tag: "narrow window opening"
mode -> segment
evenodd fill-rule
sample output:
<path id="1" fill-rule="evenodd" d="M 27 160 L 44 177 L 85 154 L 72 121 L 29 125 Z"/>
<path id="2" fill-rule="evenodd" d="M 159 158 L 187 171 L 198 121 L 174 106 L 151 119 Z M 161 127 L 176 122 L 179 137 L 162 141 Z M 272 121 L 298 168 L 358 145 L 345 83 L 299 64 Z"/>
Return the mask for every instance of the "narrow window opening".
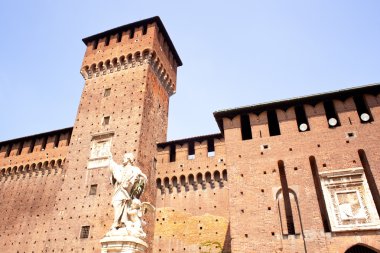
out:
<path id="1" fill-rule="evenodd" d="M 195 151 L 194 142 L 189 142 L 188 145 L 188 160 L 194 160 L 195 158 Z"/>
<path id="2" fill-rule="evenodd" d="M 59 144 L 60 136 L 60 134 L 58 134 L 55 136 L 54 143 L 54 148 L 58 148 Z"/>
<path id="3" fill-rule="evenodd" d="M 122 36 L 122 32 L 119 32 L 117 35 L 117 43 L 121 42 Z"/>
<path id="4" fill-rule="evenodd" d="M 374 179 L 372 171 L 365 152 L 364 150 L 360 149 L 358 152 L 364 171 L 370 190 L 376 207 L 378 215 L 380 216 L 380 196 L 379 191 L 377 187 L 375 179 Z"/>
<path id="5" fill-rule="evenodd" d="M 110 36 L 107 36 L 105 39 L 105 46 L 108 46 L 110 42 Z"/>
<path id="6" fill-rule="evenodd" d="M 135 32 L 133 27 L 130 31 L 129 37 L 131 40 L 134 36 L 134 32 Z"/>
<path id="7" fill-rule="evenodd" d="M 295 110 L 296 118 L 297 123 L 299 132 L 303 132 L 311 130 L 310 129 L 307 117 L 303 106 L 302 105 L 300 106 L 295 106 Z"/>
<path id="8" fill-rule="evenodd" d="M 36 140 L 34 139 L 32 139 L 28 152 L 28 153 L 32 153 L 34 150 Z"/>
<path id="9" fill-rule="evenodd" d="M 97 191 L 97 184 L 94 184 L 90 186 L 89 196 L 90 195 L 96 195 Z"/>
<path id="10" fill-rule="evenodd" d="M 175 162 L 176 158 L 176 147 L 175 145 L 171 145 L 170 148 L 170 162 Z"/>
<path id="11" fill-rule="evenodd" d="M 108 88 L 104 90 L 104 97 L 106 97 L 110 96 L 111 90 L 111 88 Z"/>
<path id="12" fill-rule="evenodd" d="M 328 124 L 329 127 L 332 128 L 337 127 L 341 125 L 340 122 L 339 117 L 335 109 L 334 104 L 332 100 L 328 100 L 323 102 L 325 113 Z"/>
<path id="13" fill-rule="evenodd" d="M 46 137 L 43 137 L 41 147 L 41 151 L 43 151 L 47 148 L 46 147 L 48 136 L 44 136 Z"/>
<path id="14" fill-rule="evenodd" d="M 314 185 L 316 193 L 320 211 L 321 216 L 324 229 L 324 232 L 331 232 L 330 224 L 327 210 L 326 205 L 324 200 L 322 188 L 319 175 L 318 168 L 316 160 L 314 156 L 309 156 L 309 161 L 312 173 Z"/>
<path id="15" fill-rule="evenodd" d="M 289 193 L 288 183 L 287 182 L 284 164 L 284 162 L 280 160 L 279 162 L 278 160 L 278 165 L 282 190 L 284 202 L 286 219 L 287 222 L 288 234 L 294 235 L 295 233 L 295 229 L 294 222 L 291 205 Z"/>
<path id="16" fill-rule="evenodd" d="M 90 226 L 83 226 L 81 227 L 80 238 L 83 239 L 88 238 L 89 236 L 89 234 Z"/>
<path id="17" fill-rule="evenodd" d="M 23 145 L 24 147 L 24 142 L 22 142 L 24 141 L 20 142 L 16 155 L 20 155 L 22 153 Z"/>
<path id="18" fill-rule="evenodd" d="M 363 96 L 354 96 L 353 98 L 361 123 L 368 123 L 373 121 L 373 118 L 369 108 Z"/>
<path id="19" fill-rule="evenodd" d="M 143 27 L 143 29 L 142 34 L 145 35 L 147 34 L 147 30 L 148 28 L 146 23 Z"/>
<path id="20" fill-rule="evenodd" d="M 94 40 L 96 41 L 93 41 L 93 50 L 96 50 L 98 46 L 98 40 Z"/>
<path id="21" fill-rule="evenodd" d="M 67 146 L 69 146 L 71 141 L 71 136 L 72 132 L 69 132 L 68 135 L 67 142 Z"/>
<path id="22" fill-rule="evenodd" d="M 208 157 L 214 157 L 215 155 L 215 148 L 214 139 L 208 139 L 207 142 L 208 153 Z"/>
<path id="23" fill-rule="evenodd" d="M 110 116 L 107 116 L 103 118 L 103 125 L 109 125 L 110 120 Z"/>
<path id="24" fill-rule="evenodd" d="M 12 149 L 12 143 L 8 145 L 5 155 L 5 157 L 9 157 Z"/>
<path id="25" fill-rule="evenodd" d="M 247 114 L 243 114 L 242 116 L 241 114 L 241 128 L 242 140 L 245 140 L 252 139 L 252 133 L 251 129 L 249 116 Z"/>
<path id="26" fill-rule="evenodd" d="M 267 112 L 268 124 L 268 125 L 270 136 L 276 136 L 281 134 L 280 127 L 276 111 L 275 110 L 271 110 Z"/>

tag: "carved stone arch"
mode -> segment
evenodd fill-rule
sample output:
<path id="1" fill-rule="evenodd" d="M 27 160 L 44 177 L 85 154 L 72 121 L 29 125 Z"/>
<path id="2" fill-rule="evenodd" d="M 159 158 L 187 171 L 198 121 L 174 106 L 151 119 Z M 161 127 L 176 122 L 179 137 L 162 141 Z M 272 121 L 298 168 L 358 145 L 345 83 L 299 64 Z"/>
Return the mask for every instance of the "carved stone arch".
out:
<path id="1" fill-rule="evenodd" d="M 142 52 L 138 51 L 136 53 L 135 51 L 134 58 L 134 62 L 137 63 L 141 63 L 142 61 L 141 53 Z"/>
<path id="2" fill-rule="evenodd" d="M 10 176 L 12 169 L 11 167 L 8 167 L 6 172 L 8 176 L 9 174 Z"/>
<path id="3" fill-rule="evenodd" d="M 14 174 L 18 173 L 17 172 L 18 167 L 16 166 L 15 165 L 12 169 L 11 173 Z"/>
<path id="4" fill-rule="evenodd" d="M 350 248 L 345 251 L 345 253 L 376 253 L 380 252 L 380 250 L 378 250 L 374 248 L 364 244 L 360 243 L 355 245 L 354 245 L 350 247 Z"/>
<path id="5" fill-rule="evenodd" d="M 162 182 L 161 178 L 157 178 L 156 181 L 156 185 L 158 189 L 161 189 L 162 187 Z"/>
<path id="6" fill-rule="evenodd" d="M 186 186 L 186 179 L 185 175 L 181 175 L 180 178 L 180 185 L 182 186 Z"/>
<path id="7" fill-rule="evenodd" d="M 192 185 L 195 183 L 194 176 L 193 174 L 189 174 L 188 177 L 188 183 Z"/>
<path id="8" fill-rule="evenodd" d="M 89 68 L 89 66 L 87 65 L 83 67 L 80 72 L 84 79 L 86 79 L 91 78 Z"/>
<path id="9" fill-rule="evenodd" d="M 174 186 L 177 190 L 177 192 L 180 192 L 180 184 L 178 184 L 178 180 L 176 176 L 173 176 L 171 179 L 171 184 L 173 188 Z"/>
<path id="10" fill-rule="evenodd" d="M 40 170 L 42 168 L 42 164 L 43 163 L 39 162 L 36 167 L 36 170 Z"/>
<path id="11" fill-rule="evenodd" d="M 170 188 L 170 181 L 168 177 L 165 177 L 164 180 L 164 187 L 166 188 Z"/>
<path id="12" fill-rule="evenodd" d="M 105 62 L 105 72 L 110 73 L 114 72 L 113 71 L 111 64 L 111 62 L 108 58 Z"/>
<path id="13" fill-rule="evenodd" d="M 151 52 L 151 63 L 155 63 L 157 56 L 156 52 L 153 50 Z"/>
<path id="14" fill-rule="evenodd" d="M 17 170 L 17 173 L 22 173 L 24 169 L 24 166 L 22 165 L 20 165 Z"/>
<path id="15" fill-rule="evenodd" d="M 29 172 L 30 168 L 30 166 L 28 163 L 24 168 L 24 172 Z"/>
<path id="16" fill-rule="evenodd" d="M 222 172 L 222 177 L 224 181 L 228 181 L 228 178 L 227 171 L 225 168 Z"/>
<path id="17" fill-rule="evenodd" d="M 119 71 L 120 69 L 120 65 L 118 61 L 118 58 L 116 57 L 112 59 L 111 64 L 114 72 L 115 71 Z"/>
<path id="18" fill-rule="evenodd" d="M 221 180 L 221 176 L 219 171 L 217 169 L 216 172 L 215 170 L 213 174 L 214 180 L 215 181 L 220 182 Z"/>
<path id="19" fill-rule="evenodd" d="M 34 162 L 31 166 L 31 170 L 34 171 L 36 168 L 36 164 Z"/>
<path id="20" fill-rule="evenodd" d="M 60 159 L 57 160 L 57 165 L 59 168 L 62 167 L 62 160 Z"/>
<path id="21" fill-rule="evenodd" d="M 98 76 L 100 74 L 106 74 L 106 69 L 104 65 L 103 61 L 100 61 L 97 66 L 98 72 L 97 71 Z"/>
<path id="22" fill-rule="evenodd" d="M 90 71 L 90 75 L 92 78 L 95 74 L 96 75 L 97 70 L 96 65 L 97 64 L 93 63 L 90 68 L 89 71 Z"/>
<path id="23" fill-rule="evenodd" d="M 52 170 L 55 166 L 56 161 L 55 160 L 51 160 L 49 163 L 49 166 Z"/>
<path id="24" fill-rule="evenodd" d="M 47 161 L 46 160 L 43 164 L 42 168 L 44 169 L 48 169 L 49 162 Z"/>
<path id="25" fill-rule="evenodd" d="M 7 169 L 3 168 L 1 170 L 1 175 L 4 176 L 6 172 L 6 170 Z"/>
<path id="26" fill-rule="evenodd" d="M 151 51 L 148 49 L 144 49 L 142 53 L 142 57 L 145 62 L 148 62 L 150 60 L 151 56 Z"/>

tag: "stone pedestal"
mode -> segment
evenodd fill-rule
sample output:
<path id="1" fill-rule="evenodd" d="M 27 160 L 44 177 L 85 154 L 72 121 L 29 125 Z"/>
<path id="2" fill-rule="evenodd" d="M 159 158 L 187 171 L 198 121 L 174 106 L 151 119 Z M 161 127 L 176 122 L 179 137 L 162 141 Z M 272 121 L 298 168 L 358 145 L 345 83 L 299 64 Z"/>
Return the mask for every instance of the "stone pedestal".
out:
<path id="1" fill-rule="evenodd" d="M 115 234 L 117 235 L 108 235 L 106 236 L 100 241 L 102 245 L 101 252 L 102 253 L 145 253 L 148 246 L 144 241 L 138 238 L 130 236 L 124 235 L 119 235 Z"/>

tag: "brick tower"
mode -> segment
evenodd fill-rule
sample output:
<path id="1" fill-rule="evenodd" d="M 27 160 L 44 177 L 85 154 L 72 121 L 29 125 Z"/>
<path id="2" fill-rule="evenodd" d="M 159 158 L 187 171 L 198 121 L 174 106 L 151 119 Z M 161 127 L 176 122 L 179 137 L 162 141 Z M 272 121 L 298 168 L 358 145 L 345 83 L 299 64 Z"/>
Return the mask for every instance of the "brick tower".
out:
<path id="1" fill-rule="evenodd" d="M 134 152 L 136 163 L 147 176 L 150 181 L 142 197 L 144 201 L 155 202 L 155 165 L 156 143 L 166 141 L 169 99 L 176 89 L 176 75 L 177 67 L 183 65 L 159 17 L 153 17 L 91 36 L 82 40 L 87 46 L 81 70 L 85 83 L 72 134 L 61 191 L 56 195 L 56 216 L 52 222 L 45 249 L 50 252 L 53 248 L 58 252 L 100 252 L 100 240 L 109 229 L 113 218 L 113 209 L 110 203 L 113 189 L 109 179 L 109 172 L 107 168 L 107 158 L 111 153 L 116 163 L 122 163 L 122 155 L 127 152 Z M 153 215 L 147 217 L 146 231 L 148 235 L 147 242 L 152 245 L 154 226 Z"/>

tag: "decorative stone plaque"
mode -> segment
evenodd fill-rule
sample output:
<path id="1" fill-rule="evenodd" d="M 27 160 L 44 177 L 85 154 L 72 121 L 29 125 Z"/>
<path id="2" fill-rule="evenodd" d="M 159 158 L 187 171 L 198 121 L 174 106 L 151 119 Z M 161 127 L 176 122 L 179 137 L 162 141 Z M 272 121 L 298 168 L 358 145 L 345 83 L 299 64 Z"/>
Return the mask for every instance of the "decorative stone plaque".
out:
<path id="1" fill-rule="evenodd" d="M 110 133 L 105 133 L 97 135 L 94 135 L 92 138 L 91 145 L 91 149 L 90 156 L 87 167 L 88 169 L 103 168 L 108 167 L 109 165 L 109 158 L 111 155 L 111 145 L 112 141 L 113 133 L 109 132 Z"/>
<path id="2" fill-rule="evenodd" d="M 380 229 L 380 222 L 379 217 L 362 167 L 356 168 L 323 172 L 320 175 L 323 191 L 332 231 L 335 232 L 344 231 L 363 230 Z"/>

